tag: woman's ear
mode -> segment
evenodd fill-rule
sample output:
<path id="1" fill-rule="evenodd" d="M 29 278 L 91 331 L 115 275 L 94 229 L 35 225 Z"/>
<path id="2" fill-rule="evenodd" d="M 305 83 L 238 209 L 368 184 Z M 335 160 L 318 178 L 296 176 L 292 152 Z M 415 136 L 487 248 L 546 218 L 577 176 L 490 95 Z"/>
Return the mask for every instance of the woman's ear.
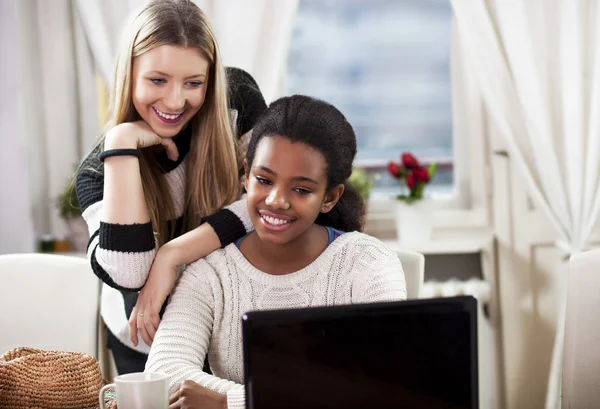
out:
<path id="1" fill-rule="evenodd" d="M 243 161 L 244 173 L 244 183 L 243 181 L 244 188 L 247 192 L 248 190 L 249 172 L 249 168 L 248 164 L 247 159 L 244 159 Z"/>
<path id="2" fill-rule="evenodd" d="M 330 189 L 326 194 L 323 204 L 322 203 L 321 213 L 328 213 L 336 204 L 344 192 L 345 188 L 343 184 L 339 184 Z"/>

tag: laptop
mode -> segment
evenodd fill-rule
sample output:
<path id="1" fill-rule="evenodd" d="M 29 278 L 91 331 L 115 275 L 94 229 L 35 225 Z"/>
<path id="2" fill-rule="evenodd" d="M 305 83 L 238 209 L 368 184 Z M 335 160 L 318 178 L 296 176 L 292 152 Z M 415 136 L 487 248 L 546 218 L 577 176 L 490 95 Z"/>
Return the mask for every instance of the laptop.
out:
<path id="1" fill-rule="evenodd" d="M 477 308 L 477 301 L 468 295 L 460 297 L 282 310 L 248 312 L 242 317 L 244 365 L 247 409 L 478 409 Z"/>

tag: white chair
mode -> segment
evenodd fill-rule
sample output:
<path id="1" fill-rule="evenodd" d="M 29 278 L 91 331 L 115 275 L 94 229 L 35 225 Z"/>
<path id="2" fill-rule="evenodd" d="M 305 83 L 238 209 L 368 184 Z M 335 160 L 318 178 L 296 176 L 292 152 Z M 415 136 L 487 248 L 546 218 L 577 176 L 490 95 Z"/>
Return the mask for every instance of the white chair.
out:
<path id="1" fill-rule="evenodd" d="M 573 255 L 569 261 L 569 276 L 567 292 L 567 303 L 563 363 L 562 386 L 562 407 L 572 409 L 599 408 L 600 396 L 600 349 L 598 340 L 600 339 L 600 250 L 593 250 Z"/>
<path id="2" fill-rule="evenodd" d="M 100 282 L 93 273 L 87 259 L 79 257 L 47 254 L 14 254 L 0 256 L 0 355 L 13 348 L 23 346 L 49 350 L 57 350 L 83 352 L 97 357 L 97 350 Z"/>
<path id="3" fill-rule="evenodd" d="M 420 296 L 424 280 L 424 272 L 425 260 L 423 254 L 417 252 L 406 250 L 396 250 L 402 264 L 405 275 L 407 291 L 407 299 L 416 299 Z"/>

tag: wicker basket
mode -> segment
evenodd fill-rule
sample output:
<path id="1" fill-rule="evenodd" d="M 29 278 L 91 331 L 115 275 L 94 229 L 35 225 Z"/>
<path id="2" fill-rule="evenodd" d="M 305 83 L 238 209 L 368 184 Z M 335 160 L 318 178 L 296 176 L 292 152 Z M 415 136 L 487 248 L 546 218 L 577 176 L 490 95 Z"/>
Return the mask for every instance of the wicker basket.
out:
<path id="1" fill-rule="evenodd" d="M 92 356 L 81 353 L 57 351 L 46 351 L 29 348 L 17 348 L 6 353 L 0 357 L 0 408 L 39 409 L 96 409 L 98 405 L 98 393 L 104 383 L 98 362 Z"/>

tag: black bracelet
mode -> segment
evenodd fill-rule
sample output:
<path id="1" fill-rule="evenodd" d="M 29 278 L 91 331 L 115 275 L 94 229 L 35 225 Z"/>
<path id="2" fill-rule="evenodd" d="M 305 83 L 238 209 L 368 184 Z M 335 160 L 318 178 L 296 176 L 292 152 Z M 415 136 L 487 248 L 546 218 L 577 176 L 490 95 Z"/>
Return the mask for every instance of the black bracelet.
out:
<path id="1" fill-rule="evenodd" d="M 143 155 L 139 149 L 109 149 L 111 150 L 102 151 L 104 152 L 100 153 L 99 158 L 103 163 L 105 159 L 105 158 L 115 156 L 135 156 L 139 158 Z"/>

